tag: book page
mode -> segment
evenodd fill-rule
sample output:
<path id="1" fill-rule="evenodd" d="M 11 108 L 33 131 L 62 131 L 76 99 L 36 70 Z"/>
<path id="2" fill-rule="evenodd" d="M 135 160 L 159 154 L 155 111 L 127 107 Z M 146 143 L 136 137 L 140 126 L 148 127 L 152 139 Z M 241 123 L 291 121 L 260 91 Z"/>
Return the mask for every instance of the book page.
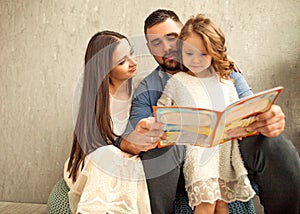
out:
<path id="1" fill-rule="evenodd" d="M 166 107 L 162 108 L 156 108 L 156 115 L 157 121 L 165 124 L 164 130 L 167 132 L 167 138 L 160 142 L 160 146 L 164 146 L 175 143 L 179 145 L 182 144 L 188 144 L 204 146 L 210 146 L 211 137 L 217 120 L 217 116 L 215 112 L 207 110 L 203 110 L 199 111 L 191 108 L 179 108 L 173 107 L 169 108 Z"/>
<path id="2" fill-rule="evenodd" d="M 244 128 L 255 122 L 255 116 L 258 114 L 268 110 L 271 106 L 279 91 L 274 91 L 274 92 L 255 97 L 252 99 L 246 100 L 243 102 L 228 109 L 224 114 L 220 123 L 220 128 L 217 132 L 222 134 L 217 135 L 215 141 L 223 142 L 232 139 L 246 136 L 256 134 L 256 132 L 249 132 Z"/>

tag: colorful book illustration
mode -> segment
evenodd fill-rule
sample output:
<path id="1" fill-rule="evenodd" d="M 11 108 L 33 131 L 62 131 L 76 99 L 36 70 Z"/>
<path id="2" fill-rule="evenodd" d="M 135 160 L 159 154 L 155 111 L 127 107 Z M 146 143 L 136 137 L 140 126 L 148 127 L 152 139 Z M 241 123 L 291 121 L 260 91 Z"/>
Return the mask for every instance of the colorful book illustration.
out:
<path id="1" fill-rule="evenodd" d="M 206 147 L 212 147 L 230 140 L 257 134 L 255 131 L 250 132 L 246 130 L 246 127 L 255 121 L 255 116 L 268 110 L 274 103 L 284 88 L 280 86 L 253 95 L 242 99 L 228 106 L 222 111 L 217 111 L 209 109 L 197 108 L 178 106 L 153 106 L 155 121 L 165 124 L 164 130 L 167 134 L 167 138 L 159 142 L 159 148 L 176 144 L 194 145 Z"/>

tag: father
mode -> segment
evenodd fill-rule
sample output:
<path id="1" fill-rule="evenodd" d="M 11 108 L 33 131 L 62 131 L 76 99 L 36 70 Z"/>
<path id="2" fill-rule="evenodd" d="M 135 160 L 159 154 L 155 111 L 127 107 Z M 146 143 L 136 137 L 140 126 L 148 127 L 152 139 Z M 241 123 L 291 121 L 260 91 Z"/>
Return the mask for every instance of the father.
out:
<path id="1" fill-rule="evenodd" d="M 152 106 L 155 106 L 170 76 L 178 71 L 176 40 L 182 26 L 182 24 L 178 17 L 173 11 L 160 9 L 153 12 L 149 15 L 145 21 L 144 30 L 149 50 L 159 65 L 155 70 L 142 81 L 135 92 L 133 100 L 131 114 L 129 124 L 123 138 L 117 142 L 122 150 L 134 154 L 140 154 L 146 175 L 151 204 L 152 213 L 172 213 L 176 192 L 185 185 L 178 185 L 182 172 L 182 165 L 185 154 L 185 150 L 183 146 L 166 147 L 161 149 L 156 148 L 155 137 L 150 137 L 148 141 L 149 145 L 142 145 L 134 141 L 133 132 L 132 132 L 136 125 L 141 119 L 153 116 Z M 240 141 L 240 150 L 251 181 L 255 182 L 258 186 L 260 199 L 266 213 L 299 213 L 300 187 L 300 179 L 299 175 L 300 167 L 300 163 L 298 154 L 291 142 L 287 140 L 280 135 L 284 130 L 285 122 L 284 114 L 279 106 L 273 105 L 270 110 L 258 116 L 255 123 L 247 128 L 259 131 L 261 135 L 248 137 Z M 232 70 L 231 77 L 235 82 L 235 86 L 239 96 L 241 98 L 251 95 L 252 92 L 241 73 Z M 145 123 L 145 131 L 151 130 L 150 124 Z"/>

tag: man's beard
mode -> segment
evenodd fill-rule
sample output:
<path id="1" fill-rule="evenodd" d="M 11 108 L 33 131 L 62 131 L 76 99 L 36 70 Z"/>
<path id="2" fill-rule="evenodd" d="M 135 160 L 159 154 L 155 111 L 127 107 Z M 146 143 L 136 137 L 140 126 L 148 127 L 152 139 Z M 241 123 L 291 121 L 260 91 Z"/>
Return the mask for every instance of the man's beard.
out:
<path id="1" fill-rule="evenodd" d="M 163 59 L 163 63 L 159 65 L 165 70 L 170 71 L 178 71 L 180 67 L 179 64 L 180 63 L 176 60 L 174 60 L 168 61 L 166 62 L 164 58 Z"/>

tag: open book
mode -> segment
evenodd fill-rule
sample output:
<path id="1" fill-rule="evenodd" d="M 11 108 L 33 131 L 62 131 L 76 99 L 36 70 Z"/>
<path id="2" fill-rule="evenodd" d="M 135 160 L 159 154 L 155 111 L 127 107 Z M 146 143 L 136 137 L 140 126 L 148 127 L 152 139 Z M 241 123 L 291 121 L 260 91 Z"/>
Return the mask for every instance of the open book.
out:
<path id="1" fill-rule="evenodd" d="M 196 145 L 206 147 L 211 147 L 225 142 L 232 139 L 258 134 L 257 132 L 248 132 L 245 127 L 249 125 L 255 121 L 255 116 L 268 110 L 275 101 L 283 89 L 284 88 L 280 86 L 253 95 L 242 99 L 228 106 L 222 111 L 218 111 L 207 109 L 176 106 L 153 106 L 155 120 L 165 124 L 164 130 L 167 132 L 167 138 L 159 142 L 159 147 L 163 147 L 176 144 L 185 144 Z"/>

